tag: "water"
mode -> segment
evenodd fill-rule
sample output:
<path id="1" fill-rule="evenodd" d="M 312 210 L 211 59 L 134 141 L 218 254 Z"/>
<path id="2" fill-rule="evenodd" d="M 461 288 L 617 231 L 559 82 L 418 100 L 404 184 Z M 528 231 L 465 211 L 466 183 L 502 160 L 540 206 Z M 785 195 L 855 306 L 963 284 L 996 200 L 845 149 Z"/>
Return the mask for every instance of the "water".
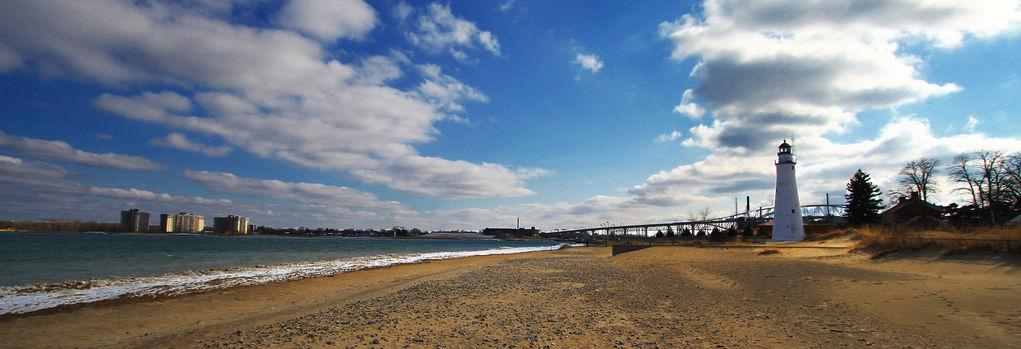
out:
<path id="1" fill-rule="evenodd" d="M 97 301 L 123 297 L 167 295 L 309 277 L 330 275 L 346 271 L 397 264 L 475 255 L 516 253 L 557 248 L 553 243 L 485 240 L 414 240 L 367 238 L 185 235 L 153 234 L 17 233 L 2 233 L 0 237 L 0 314 L 29 312 L 69 304 Z M 73 280 L 91 280 L 87 282 L 65 282 Z"/>

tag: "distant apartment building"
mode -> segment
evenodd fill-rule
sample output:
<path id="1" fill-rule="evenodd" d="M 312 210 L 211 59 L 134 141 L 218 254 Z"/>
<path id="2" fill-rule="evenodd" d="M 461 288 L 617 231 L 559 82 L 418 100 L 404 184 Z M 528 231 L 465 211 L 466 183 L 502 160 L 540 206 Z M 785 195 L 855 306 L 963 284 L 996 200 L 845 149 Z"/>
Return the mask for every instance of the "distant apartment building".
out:
<path id="1" fill-rule="evenodd" d="M 214 232 L 220 234 L 243 235 L 247 235 L 249 231 L 248 217 L 241 217 L 233 215 L 229 215 L 225 217 L 214 217 L 214 223 L 213 228 Z"/>
<path id="2" fill-rule="evenodd" d="M 191 214 L 185 212 L 181 212 L 170 216 L 173 228 L 172 232 L 191 233 L 200 233 L 204 230 L 205 224 L 204 216 Z"/>
<path id="3" fill-rule="evenodd" d="M 169 214 L 161 214 L 159 218 L 159 228 L 158 232 L 165 233 L 169 233 L 174 232 L 174 216 Z"/>
<path id="4" fill-rule="evenodd" d="M 121 231 L 128 232 L 147 232 L 149 227 L 149 213 L 140 211 L 137 209 L 131 209 L 126 211 L 121 211 Z"/>

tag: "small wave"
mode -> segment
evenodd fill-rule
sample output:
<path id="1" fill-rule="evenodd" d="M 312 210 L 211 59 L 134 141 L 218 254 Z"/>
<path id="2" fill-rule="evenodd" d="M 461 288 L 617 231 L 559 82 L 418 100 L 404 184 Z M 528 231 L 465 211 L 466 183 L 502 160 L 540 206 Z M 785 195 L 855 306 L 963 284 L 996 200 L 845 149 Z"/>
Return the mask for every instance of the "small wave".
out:
<path id="1" fill-rule="evenodd" d="M 61 284 L 26 286 L 0 287 L 0 314 L 20 314 L 72 304 L 88 303 L 121 298 L 169 296 L 249 285 L 263 284 L 272 282 L 326 276 L 356 270 L 389 266 L 399 264 L 419 263 L 423 261 L 487 255 L 509 254 L 560 249 L 562 245 L 531 247 L 502 247 L 488 250 L 439 252 L 412 254 L 394 254 L 283 264 L 279 265 L 183 272 L 152 276 L 65 282 Z"/>

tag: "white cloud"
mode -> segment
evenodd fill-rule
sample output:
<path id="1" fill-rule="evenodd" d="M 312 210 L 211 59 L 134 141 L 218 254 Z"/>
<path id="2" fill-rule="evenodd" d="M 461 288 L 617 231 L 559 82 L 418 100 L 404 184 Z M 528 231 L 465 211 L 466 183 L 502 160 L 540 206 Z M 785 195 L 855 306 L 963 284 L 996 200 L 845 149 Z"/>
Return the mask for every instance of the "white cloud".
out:
<path id="1" fill-rule="evenodd" d="M 968 132 L 975 132 L 975 130 L 980 121 L 978 118 L 973 115 L 968 115 L 966 123 L 964 127 L 964 130 Z"/>
<path id="2" fill-rule="evenodd" d="M 500 46 L 497 39 L 491 32 L 480 30 L 473 22 L 454 16 L 449 6 L 438 3 L 431 3 L 428 7 L 421 11 L 414 24 L 414 30 L 405 33 L 406 37 L 412 44 L 435 53 L 450 50 L 451 54 L 462 59 L 466 58 L 465 53 L 459 48 L 473 48 L 478 45 L 496 56 L 500 56 Z"/>
<path id="3" fill-rule="evenodd" d="M 115 221 L 117 212 L 128 207 L 146 207 L 164 212 L 172 212 L 184 209 L 194 211 L 215 208 L 236 207 L 237 204 L 227 199 L 211 199 L 200 197 L 180 196 L 132 188 L 127 189 L 117 188 L 83 186 L 69 179 L 73 175 L 62 167 L 42 162 L 30 162 L 17 158 L 0 155 L 0 200 L 7 202 L 18 202 L 18 205 L 10 205 L 0 212 L 1 217 L 15 219 L 84 219 L 104 222 Z"/>
<path id="4" fill-rule="evenodd" d="M 215 190 L 220 191 L 253 195 L 293 201 L 304 203 L 316 203 L 342 207 L 405 209 L 400 203 L 393 201 L 381 201 L 375 195 L 346 187 L 304 182 L 286 182 L 278 180 L 258 179 L 240 177 L 231 173 L 202 171 L 189 171 L 183 173 L 186 178 L 203 184 Z"/>
<path id="5" fill-rule="evenodd" d="M 443 74 L 440 66 L 428 64 L 430 65 L 421 65 L 417 67 L 425 79 L 415 88 L 415 92 L 419 95 L 422 100 L 428 101 L 439 109 L 452 113 L 464 112 L 464 108 L 458 101 L 466 100 L 484 102 L 488 101 L 488 97 L 470 86 L 464 84 L 449 75 Z"/>
<path id="6" fill-rule="evenodd" d="M 655 141 L 660 142 L 671 142 L 680 138 L 680 137 L 684 134 L 679 131 L 674 130 L 670 133 L 666 134 L 661 134 L 654 139 Z"/>
<path id="7" fill-rule="evenodd" d="M 21 57 L 14 51 L 8 47 L 0 43 L 0 73 L 19 67 L 22 63 Z"/>
<path id="8" fill-rule="evenodd" d="M 180 197 L 165 193 L 159 193 L 133 188 L 128 189 L 112 188 L 92 187 L 88 189 L 87 193 L 93 195 L 114 198 L 133 200 L 151 201 L 181 203 L 186 203 L 208 205 L 231 205 L 233 202 L 227 199 L 209 199 L 201 197 Z"/>
<path id="9" fill-rule="evenodd" d="M 687 116 L 692 119 L 699 119 L 705 114 L 705 110 L 699 105 L 692 101 L 694 97 L 694 91 L 691 89 L 686 89 L 682 95 L 682 99 L 681 103 L 674 107 L 674 112 L 676 112 Z"/>
<path id="10" fill-rule="evenodd" d="M 162 166 L 142 157 L 111 153 L 99 154 L 76 149 L 67 143 L 62 141 L 38 139 L 14 136 L 0 132 L 0 147 L 8 148 L 18 152 L 40 158 L 53 159 L 84 164 L 92 166 L 108 167 L 131 170 L 152 170 L 161 169 Z"/>
<path id="11" fill-rule="evenodd" d="M 278 19 L 283 26 L 300 31 L 321 40 L 329 42 L 342 38 L 361 39 L 374 27 L 376 20 L 375 12 L 371 6 L 361 0 L 289 0 L 283 7 L 278 15 Z"/>
<path id="12" fill-rule="evenodd" d="M 393 8 L 393 15 L 402 22 L 406 21 L 414 10 L 412 6 L 403 1 L 399 1 Z"/>
<path id="13" fill-rule="evenodd" d="M 512 8 L 516 1 L 517 0 L 506 0 L 502 2 L 498 8 L 499 10 L 504 12 L 508 11 Z"/>
<path id="14" fill-rule="evenodd" d="M 166 137 L 153 139 L 149 143 L 156 145 L 203 154 L 212 157 L 221 157 L 228 154 L 233 150 L 229 147 L 225 146 L 209 146 L 197 143 L 189 139 L 183 134 L 175 132 L 171 132 Z"/>
<path id="15" fill-rule="evenodd" d="M 997 1 L 979 3 L 891 1 L 849 6 L 840 2 L 810 3 L 795 1 L 775 1 L 741 5 L 726 0 L 706 1 L 703 17 L 686 15 L 676 22 L 662 23 L 660 32 L 674 43 L 673 57 L 678 60 L 693 56 L 700 60 L 690 74 L 701 84 L 692 92 L 710 105 L 715 122 L 694 132 L 690 144 L 709 148 L 730 147 L 749 149 L 765 145 L 781 134 L 818 134 L 843 131 L 849 125 L 856 123 L 856 114 L 863 110 L 893 107 L 959 91 L 960 87 L 952 83 L 935 83 L 923 80 L 918 68 L 922 59 L 900 50 L 900 42 L 922 42 L 945 48 L 955 47 L 968 37 L 990 37 L 1016 27 L 1021 16 L 1015 2 Z M 689 101 L 681 100 L 680 112 L 690 112 Z"/>
<path id="16" fill-rule="evenodd" d="M 575 63 L 580 65 L 584 69 L 588 70 L 593 73 L 597 73 L 603 68 L 604 64 L 597 55 L 593 54 L 585 54 L 580 53 L 576 54 Z"/>
<path id="17" fill-rule="evenodd" d="M 220 138 L 234 146 L 257 155 L 318 169 L 343 171 L 364 182 L 381 183 L 415 193 L 440 196 L 518 196 L 535 194 L 524 186 L 524 177 L 501 165 L 420 156 L 411 144 L 429 142 L 439 135 L 434 123 L 461 117 L 466 102 L 484 102 L 486 95 L 446 74 L 421 74 L 421 83 L 411 82 L 409 91 L 388 84 L 403 75 L 402 67 L 412 64 L 403 53 L 366 57 L 353 62 L 340 62 L 326 53 L 325 44 L 288 30 L 254 27 L 223 21 L 222 16 L 208 15 L 224 9 L 199 10 L 156 2 L 99 1 L 60 3 L 41 1 L 10 4 L 8 10 L 0 12 L 0 33 L 11 48 L 51 76 L 67 76 L 114 85 L 173 86 L 175 91 L 147 92 L 132 96 L 104 93 L 93 101 L 98 108 L 120 116 Z M 420 15 L 420 23 L 431 23 L 436 31 L 415 36 L 423 44 L 462 48 L 480 45 L 499 53 L 495 38 L 477 29 L 472 23 L 453 17 L 446 6 L 434 4 Z M 326 31 L 324 35 L 354 35 L 355 31 Z M 454 41 L 444 41 L 447 34 L 455 37 Z M 41 27 L 34 23 L 55 23 Z M 467 32 L 468 41 L 460 39 Z"/>

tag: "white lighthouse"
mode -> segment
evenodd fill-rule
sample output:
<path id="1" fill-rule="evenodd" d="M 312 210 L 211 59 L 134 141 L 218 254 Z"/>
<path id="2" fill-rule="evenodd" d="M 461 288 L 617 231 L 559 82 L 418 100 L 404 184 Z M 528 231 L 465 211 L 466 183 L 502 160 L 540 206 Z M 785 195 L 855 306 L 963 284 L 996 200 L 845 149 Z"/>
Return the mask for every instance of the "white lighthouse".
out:
<path id="1" fill-rule="evenodd" d="M 795 176 L 795 167 L 796 163 L 791 146 L 785 141 L 779 146 L 778 159 L 776 163 L 776 182 L 774 212 L 774 220 L 772 236 L 772 241 L 802 241 L 804 237 L 804 230 Z"/>

